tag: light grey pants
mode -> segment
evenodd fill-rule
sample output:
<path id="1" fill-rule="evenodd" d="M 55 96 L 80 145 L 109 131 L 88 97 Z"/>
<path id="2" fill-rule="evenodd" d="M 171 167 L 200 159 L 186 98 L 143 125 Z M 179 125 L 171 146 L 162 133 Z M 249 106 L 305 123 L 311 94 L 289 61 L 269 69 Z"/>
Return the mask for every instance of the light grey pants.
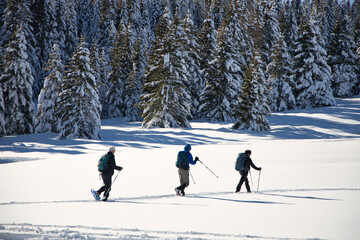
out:
<path id="1" fill-rule="evenodd" d="M 180 182 L 180 185 L 184 187 L 184 188 L 189 186 L 190 183 L 189 178 L 189 170 L 185 170 L 180 168 L 178 170 Z"/>

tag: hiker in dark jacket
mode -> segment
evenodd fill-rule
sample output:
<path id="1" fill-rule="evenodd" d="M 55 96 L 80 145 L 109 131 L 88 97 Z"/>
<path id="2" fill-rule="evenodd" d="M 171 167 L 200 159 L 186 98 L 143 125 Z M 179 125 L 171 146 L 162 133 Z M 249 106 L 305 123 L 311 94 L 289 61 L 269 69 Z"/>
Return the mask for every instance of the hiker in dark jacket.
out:
<path id="1" fill-rule="evenodd" d="M 96 191 L 96 193 L 100 198 L 100 194 L 104 191 L 104 195 L 102 201 L 107 201 L 109 196 L 109 193 L 111 189 L 112 180 L 112 176 L 114 173 L 114 169 L 120 171 L 124 168 L 121 167 L 116 165 L 114 153 L 115 153 L 115 147 L 110 147 L 109 151 L 107 154 L 108 156 L 107 169 L 101 172 L 101 176 L 103 180 L 103 185 L 100 189 Z"/>
<path id="2" fill-rule="evenodd" d="M 236 193 L 240 192 L 242 184 L 245 182 L 245 185 L 248 193 L 251 193 L 251 191 L 248 179 L 247 177 L 250 170 L 250 166 L 255 169 L 259 171 L 263 170 L 261 169 L 263 168 L 255 166 L 251 158 L 250 159 L 251 153 L 251 151 L 250 150 L 246 150 L 245 153 L 246 157 L 243 165 L 241 170 L 239 170 L 239 172 L 241 176 L 240 180 L 236 188 Z"/>
<path id="3" fill-rule="evenodd" d="M 191 145 L 189 144 L 187 144 L 184 149 L 185 152 L 187 157 L 186 160 L 187 160 L 184 166 L 182 167 L 178 167 L 178 171 L 180 182 L 180 186 L 176 188 L 175 189 L 176 194 L 179 195 L 185 196 L 185 194 L 184 189 L 189 186 L 190 183 L 189 178 L 189 171 L 190 167 L 189 164 L 195 165 L 198 159 L 200 158 L 196 157 L 194 161 L 192 154 L 190 153 L 191 149 Z"/>

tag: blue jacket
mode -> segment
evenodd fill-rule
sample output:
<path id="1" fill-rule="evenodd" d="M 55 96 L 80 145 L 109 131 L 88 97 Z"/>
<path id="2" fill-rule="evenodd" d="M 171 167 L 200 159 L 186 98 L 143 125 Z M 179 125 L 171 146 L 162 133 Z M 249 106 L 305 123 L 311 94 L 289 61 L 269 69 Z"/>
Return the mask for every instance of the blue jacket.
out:
<path id="1" fill-rule="evenodd" d="M 196 162 L 193 158 L 192 154 L 188 151 L 192 148 L 191 147 L 190 145 L 186 145 L 184 149 L 184 150 L 187 154 L 187 160 L 186 169 L 184 170 L 188 170 L 190 169 L 190 165 L 189 164 L 195 165 L 196 163 Z"/>

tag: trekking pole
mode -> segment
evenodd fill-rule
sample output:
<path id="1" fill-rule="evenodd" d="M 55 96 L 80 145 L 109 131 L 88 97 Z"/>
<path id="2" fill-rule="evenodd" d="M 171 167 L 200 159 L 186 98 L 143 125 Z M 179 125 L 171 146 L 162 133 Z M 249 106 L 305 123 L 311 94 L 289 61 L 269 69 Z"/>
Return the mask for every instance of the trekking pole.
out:
<path id="1" fill-rule="evenodd" d="M 253 181 L 250 169 L 249 171 L 251 183 L 252 187 L 253 185 Z"/>
<path id="2" fill-rule="evenodd" d="M 259 191 L 259 186 L 260 180 L 261 170 L 259 171 L 259 175 L 258 182 L 257 191 Z"/>
<path id="3" fill-rule="evenodd" d="M 189 171 L 190 175 L 194 183 L 195 184 L 196 184 L 192 174 L 191 173 L 189 169 Z"/>
<path id="4" fill-rule="evenodd" d="M 216 174 L 207 167 L 202 161 L 198 160 L 196 161 L 198 161 L 206 167 L 212 174 L 218 178 L 219 178 Z"/>
<path id="5" fill-rule="evenodd" d="M 111 186 L 109 188 L 104 194 L 105 197 L 106 195 L 110 190 L 112 186 L 117 178 L 120 172 L 119 170 L 113 181 L 112 182 Z"/>

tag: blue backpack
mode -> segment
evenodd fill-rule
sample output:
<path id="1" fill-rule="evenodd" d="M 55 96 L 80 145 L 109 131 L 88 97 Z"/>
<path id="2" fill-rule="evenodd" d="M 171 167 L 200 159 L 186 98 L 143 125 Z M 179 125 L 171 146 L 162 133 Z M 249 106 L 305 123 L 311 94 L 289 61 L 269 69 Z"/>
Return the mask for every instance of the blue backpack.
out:
<path id="1" fill-rule="evenodd" d="M 109 155 L 107 154 L 105 154 L 99 159 L 98 164 L 98 171 L 102 172 L 108 169 L 108 161 Z"/>
<path id="2" fill-rule="evenodd" d="M 236 170 L 238 171 L 243 170 L 248 170 L 246 171 L 250 170 L 244 166 L 245 161 L 247 157 L 248 156 L 244 153 L 240 153 L 237 158 L 236 160 L 235 169 Z"/>
<path id="3" fill-rule="evenodd" d="M 187 153 L 184 151 L 179 151 L 177 156 L 176 167 L 181 168 L 186 168 L 187 164 Z"/>

